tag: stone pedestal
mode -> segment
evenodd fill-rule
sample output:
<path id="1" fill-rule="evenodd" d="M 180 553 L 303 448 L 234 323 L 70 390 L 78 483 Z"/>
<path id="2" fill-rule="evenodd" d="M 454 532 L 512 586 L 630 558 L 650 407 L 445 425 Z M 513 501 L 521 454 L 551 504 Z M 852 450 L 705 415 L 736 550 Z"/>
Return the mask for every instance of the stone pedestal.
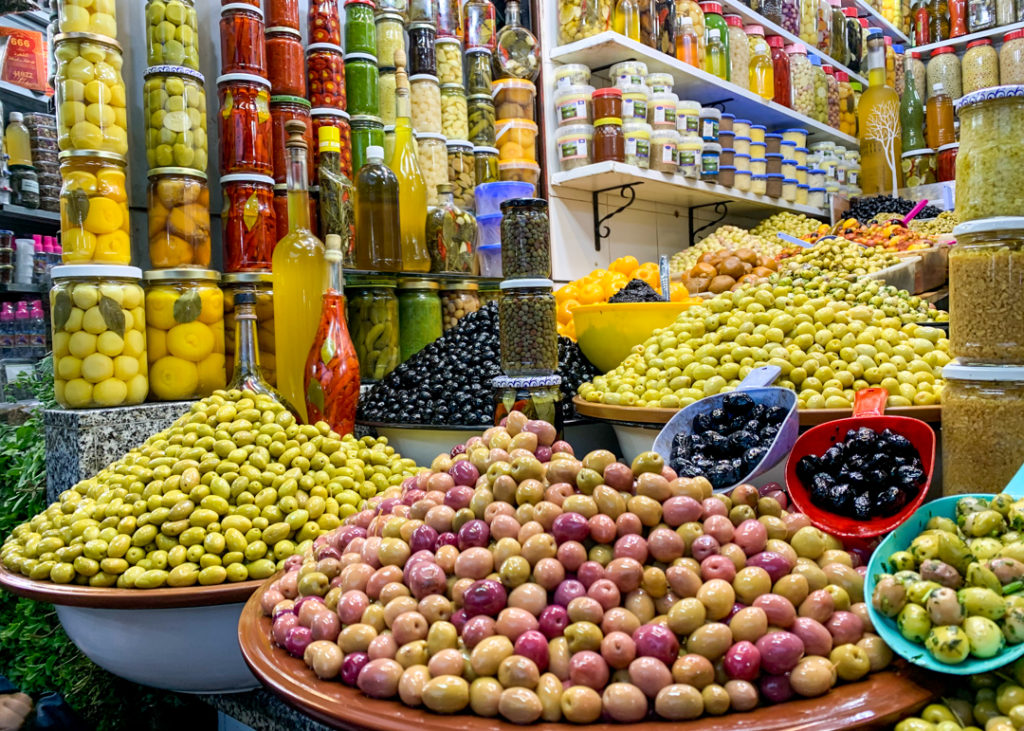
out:
<path id="1" fill-rule="evenodd" d="M 47 456 L 47 501 L 54 501 L 60 493 L 82 480 L 90 477 L 144 441 L 151 435 L 168 427 L 180 416 L 188 411 L 192 402 L 168 402 L 107 409 L 75 410 L 48 410 L 44 412 Z"/>

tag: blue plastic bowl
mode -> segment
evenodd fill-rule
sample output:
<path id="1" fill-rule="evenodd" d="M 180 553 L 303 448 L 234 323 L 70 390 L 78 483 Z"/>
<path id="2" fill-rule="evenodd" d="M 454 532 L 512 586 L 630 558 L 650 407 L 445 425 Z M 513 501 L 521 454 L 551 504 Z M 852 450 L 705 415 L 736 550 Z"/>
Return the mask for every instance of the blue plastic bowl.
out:
<path id="1" fill-rule="evenodd" d="M 882 615 L 873 607 L 872 598 L 877 576 L 891 572 L 887 561 L 892 554 L 908 548 L 915 537 L 923 531 L 931 518 L 937 516 L 956 520 L 956 502 L 965 497 L 993 498 L 992 494 L 973 494 L 944 497 L 924 504 L 906 521 L 886 536 L 872 554 L 864 584 L 864 595 L 869 615 L 877 633 L 895 653 L 914 664 L 936 672 L 955 675 L 971 675 L 995 670 L 1024 655 L 1024 643 L 1008 646 L 993 658 L 981 659 L 970 656 L 963 662 L 955 665 L 946 664 L 934 659 L 924 645 L 906 640 L 898 630 L 895 620 Z"/>
<path id="2" fill-rule="evenodd" d="M 478 244 L 480 247 L 491 246 L 500 246 L 501 240 L 500 226 L 503 216 L 500 212 L 496 214 L 477 215 L 478 233 Z"/>
<path id="3" fill-rule="evenodd" d="M 501 213 L 500 206 L 504 201 L 515 198 L 534 197 L 536 189 L 532 183 L 519 181 L 498 181 L 479 185 L 475 189 L 476 212 L 478 217 Z"/>

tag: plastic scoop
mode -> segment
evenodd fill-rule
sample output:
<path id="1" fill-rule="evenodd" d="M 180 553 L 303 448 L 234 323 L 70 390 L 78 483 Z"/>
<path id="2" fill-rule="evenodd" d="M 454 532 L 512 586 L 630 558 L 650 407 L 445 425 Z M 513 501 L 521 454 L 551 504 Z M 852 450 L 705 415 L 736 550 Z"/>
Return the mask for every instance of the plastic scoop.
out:
<path id="1" fill-rule="evenodd" d="M 731 489 L 736 485 L 748 482 L 768 471 L 782 460 L 796 442 L 799 429 L 796 393 L 790 389 L 770 386 L 781 374 L 779 366 L 764 366 L 752 370 L 735 390 L 748 395 L 758 404 L 768 407 L 778 406 L 786 410 L 786 417 L 779 426 L 779 431 L 764 457 L 752 470 L 733 485 L 717 488 L 715 492 L 723 492 Z M 666 464 L 671 464 L 672 444 L 676 435 L 694 433 L 693 422 L 698 415 L 707 414 L 722 406 L 727 392 L 707 397 L 687 406 L 673 416 L 655 439 L 653 450 L 662 456 Z"/>
<path id="2" fill-rule="evenodd" d="M 928 199 L 924 199 L 916 204 L 911 210 L 900 222 L 902 226 L 906 227 L 929 203 Z"/>
<path id="3" fill-rule="evenodd" d="M 929 489 L 934 467 L 935 451 L 935 432 L 923 421 L 909 417 L 883 415 L 889 392 L 881 388 L 869 388 L 857 392 L 852 417 L 832 421 L 813 427 L 801 435 L 793 447 L 786 469 L 786 483 L 790 499 L 799 510 L 807 515 L 813 525 L 833 535 L 845 538 L 864 539 L 888 533 L 906 521 L 923 502 Z M 835 514 L 817 506 L 811 501 L 809 486 L 805 486 L 796 475 L 796 464 L 807 455 L 821 456 L 831 446 L 844 440 L 847 432 L 861 427 L 867 427 L 879 433 L 888 429 L 908 439 L 920 456 L 924 478 L 915 495 L 901 510 L 892 516 L 861 520 Z"/>
<path id="4" fill-rule="evenodd" d="M 787 242 L 802 248 L 810 248 L 814 246 L 814 244 L 808 242 L 783 232 L 777 232 L 778 237 Z"/>

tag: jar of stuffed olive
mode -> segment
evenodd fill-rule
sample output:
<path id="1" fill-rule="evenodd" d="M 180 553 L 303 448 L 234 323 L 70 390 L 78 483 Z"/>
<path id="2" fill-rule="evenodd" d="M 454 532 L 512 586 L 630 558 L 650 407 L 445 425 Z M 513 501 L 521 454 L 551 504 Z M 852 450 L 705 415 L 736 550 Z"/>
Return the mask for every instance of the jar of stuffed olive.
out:
<path id="1" fill-rule="evenodd" d="M 276 350 L 273 299 L 273 275 L 269 272 L 251 272 L 227 273 L 222 275 L 221 286 L 224 296 L 225 350 L 226 374 L 230 383 L 233 379 L 236 331 L 234 298 L 237 293 L 243 291 L 254 292 L 256 301 L 255 310 L 257 321 L 257 337 L 259 364 L 263 378 L 273 386 L 277 386 L 276 375 Z"/>
<path id="2" fill-rule="evenodd" d="M 455 327 L 462 318 L 479 310 L 481 306 L 477 283 L 469 280 L 457 280 L 444 283 L 441 293 L 443 312 L 443 328 L 445 332 Z"/>
<path id="3" fill-rule="evenodd" d="M 499 152 L 497 148 L 484 146 L 475 146 L 473 150 L 475 162 L 475 181 L 478 186 L 485 183 L 495 182 L 499 180 Z"/>
<path id="4" fill-rule="evenodd" d="M 556 306 L 553 290 L 553 282 L 549 279 L 509 279 L 500 284 L 502 294 L 499 303 L 499 328 L 502 371 L 509 376 L 538 376 L 553 375 L 558 369 L 558 352 Z"/>
<path id="5" fill-rule="evenodd" d="M 442 336 L 442 307 L 439 295 L 439 284 L 432 280 L 415 278 L 402 280 L 398 286 L 399 329 L 400 335 L 400 361 L 404 362 L 423 348 Z"/>
<path id="6" fill-rule="evenodd" d="M 400 357 L 400 346 L 398 300 L 395 293 L 397 282 L 393 278 L 374 276 L 351 277 L 347 283 L 346 292 L 348 299 L 347 313 L 350 332 L 360 365 L 360 379 L 363 383 L 381 380 L 398 365 Z"/>
<path id="7" fill-rule="evenodd" d="M 447 142 L 447 155 L 448 181 L 453 186 L 454 204 L 464 211 L 473 212 L 475 208 L 476 165 L 473 145 L 466 140 L 450 139 Z"/>

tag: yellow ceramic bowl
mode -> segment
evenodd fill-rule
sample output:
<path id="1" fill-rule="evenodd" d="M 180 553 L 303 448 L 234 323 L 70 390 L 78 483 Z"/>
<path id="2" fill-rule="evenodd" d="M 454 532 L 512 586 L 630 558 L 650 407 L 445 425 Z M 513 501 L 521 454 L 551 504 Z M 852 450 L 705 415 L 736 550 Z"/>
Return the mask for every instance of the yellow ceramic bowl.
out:
<path id="1" fill-rule="evenodd" d="M 578 344 L 587 358 L 601 371 L 606 372 L 616 367 L 627 357 L 634 346 L 643 343 L 654 330 L 670 325 L 679 314 L 697 302 L 693 300 L 678 302 L 605 303 L 578 306 L 572 310 Z"/>

